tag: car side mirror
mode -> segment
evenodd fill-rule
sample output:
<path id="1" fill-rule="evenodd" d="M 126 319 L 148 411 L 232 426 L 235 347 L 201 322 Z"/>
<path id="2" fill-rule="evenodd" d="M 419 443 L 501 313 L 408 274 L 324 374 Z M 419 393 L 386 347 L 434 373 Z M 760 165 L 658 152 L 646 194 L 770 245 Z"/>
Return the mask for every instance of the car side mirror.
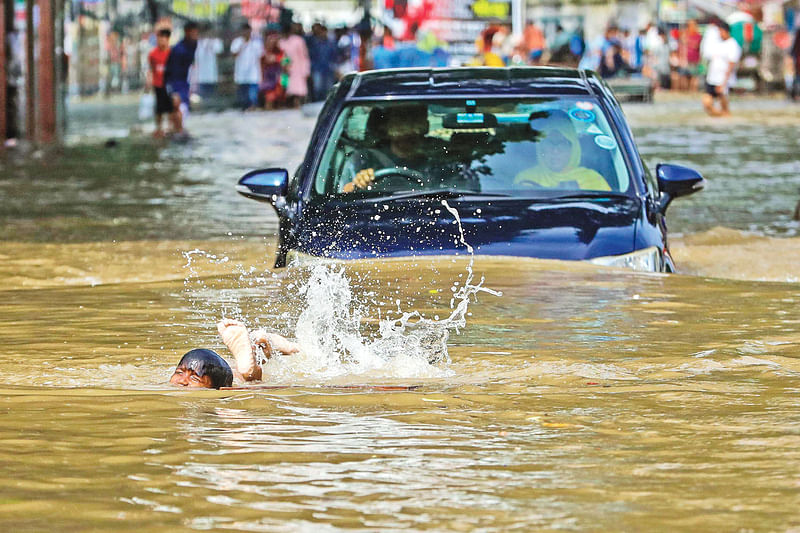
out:
<path id="1" fill-rule="evenodd" d="M 236 186 L 236 190 L 244 196 L 255 200 L 273 203 L 279 198 L 285 196 L 288 188 L 288 170 L 281 168 L 258 169 L 247 173 L 239 180 Z"/>
<path id="2" fill-rule="evenodd" d="M 675 198 L 692 194 L 701 190 L 705 187 L 706 181 L 700 173 L 693 169 L 679 165 L 667 164 L 659 164 L 656 168 L 656 175 L 660 193 L 658 201 L 658 208 L 661 213 L 664 213 L 671 202 Z"/>

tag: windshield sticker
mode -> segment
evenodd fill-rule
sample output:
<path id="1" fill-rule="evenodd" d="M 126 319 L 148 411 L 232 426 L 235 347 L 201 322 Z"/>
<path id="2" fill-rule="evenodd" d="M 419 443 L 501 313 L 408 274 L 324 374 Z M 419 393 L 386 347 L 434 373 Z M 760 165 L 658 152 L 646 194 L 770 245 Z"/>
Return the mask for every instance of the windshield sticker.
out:
<path id="1" fill-rule="evenodd" d="M 575 105 L 578 109 L 590 111 L 593 110 L 594 105 L 590 102 L 584 101 L 580 101 L 575 104 Z"/>
<path id="2" fill-rule="evenodd" d="M 595 124 L 591 124 L 586 130 L 587 133 L 592 134 L 603 134 L 603 131 Z"/>
<path id="3" fill-rule="evenodd" d="M 581 109 L 575 107 L 569 110 L 569 115 L 574 119 L 583 122 L 594 122 L 596 118 L 594 111 Z"/>
<path id="4" fill-rule="evenodd" d="M 609 150 L 613 150 L 616 146 L 616 142 L 611 137 L 604 135 L 600 135 L 595 137 L 594 141 L 596 145 L 604 149 Z"/>

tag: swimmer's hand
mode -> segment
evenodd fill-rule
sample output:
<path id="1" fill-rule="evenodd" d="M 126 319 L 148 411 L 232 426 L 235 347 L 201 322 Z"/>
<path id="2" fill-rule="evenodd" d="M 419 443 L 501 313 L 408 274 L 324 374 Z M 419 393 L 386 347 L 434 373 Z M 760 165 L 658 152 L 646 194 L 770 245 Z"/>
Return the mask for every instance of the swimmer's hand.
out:
<path id="1" fill-rule="evenodd" d="M 350 193 L 360 189 L 365 189 L 373 183 L 375 179 L 375 175 L 373 167 L 359 171 L 351 181 L 344 185 L 341 192 Z"/>
<path id="2" fill-rule="evenodd" d="M 274 350 L 283 355 L 289 355 L 294 354 L 300 351 L 299 345 L 276 333 L 269 333 L 263 330 L 257 330 L 252 334 L 253 343 L 262 348 L 268 358 Z"/>

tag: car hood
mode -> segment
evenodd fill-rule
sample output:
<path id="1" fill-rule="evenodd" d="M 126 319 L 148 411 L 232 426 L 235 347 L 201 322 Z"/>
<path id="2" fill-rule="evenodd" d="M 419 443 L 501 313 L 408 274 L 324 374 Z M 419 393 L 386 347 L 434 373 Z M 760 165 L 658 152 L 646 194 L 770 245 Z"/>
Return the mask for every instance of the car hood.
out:
<path id="1" fill-rule="evenodd" d="M 465 242 L 472 246 L 476 254 L 519 256 L 553 259 L 580 260 L 603 256 L 625 254 L 634 250 L 636 220 L 640 214 L 639 201 L 631 197 L 618 197 L 571 200 L 472 199 L 461 197 L 446 200 L 447 204 L 458 212 Z M 307 206 L 294 229 L 295 248 L 308 254 L 342 259 L 439 254 L 463 254 L 467 250 L 460 237 L 459 224 L 441 199 L 428 198 L 344 201 L 334 200 Z"/>

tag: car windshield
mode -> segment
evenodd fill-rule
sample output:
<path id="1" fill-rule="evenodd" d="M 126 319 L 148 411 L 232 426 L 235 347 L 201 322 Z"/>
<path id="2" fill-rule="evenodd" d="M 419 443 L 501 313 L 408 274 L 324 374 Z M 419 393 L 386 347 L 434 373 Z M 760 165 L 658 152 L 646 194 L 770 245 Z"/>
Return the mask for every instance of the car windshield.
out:
<path id="1" fill-rule="evenodd" d="M 313 190 L 314 196 L 334 196 L 354 198 L 393 195 L 404 196 L 451 193 L 469 193 L 500 196 L 527 197 L 606 193 L 625 194 L 632 192 L 630 177 L 615 134 L 598 102 L 588 97 L 575 98 L 560 97 L 512 100 L 475 99 L 356 103 L 345 107 L 337 119 L 317 169 Z"/>

